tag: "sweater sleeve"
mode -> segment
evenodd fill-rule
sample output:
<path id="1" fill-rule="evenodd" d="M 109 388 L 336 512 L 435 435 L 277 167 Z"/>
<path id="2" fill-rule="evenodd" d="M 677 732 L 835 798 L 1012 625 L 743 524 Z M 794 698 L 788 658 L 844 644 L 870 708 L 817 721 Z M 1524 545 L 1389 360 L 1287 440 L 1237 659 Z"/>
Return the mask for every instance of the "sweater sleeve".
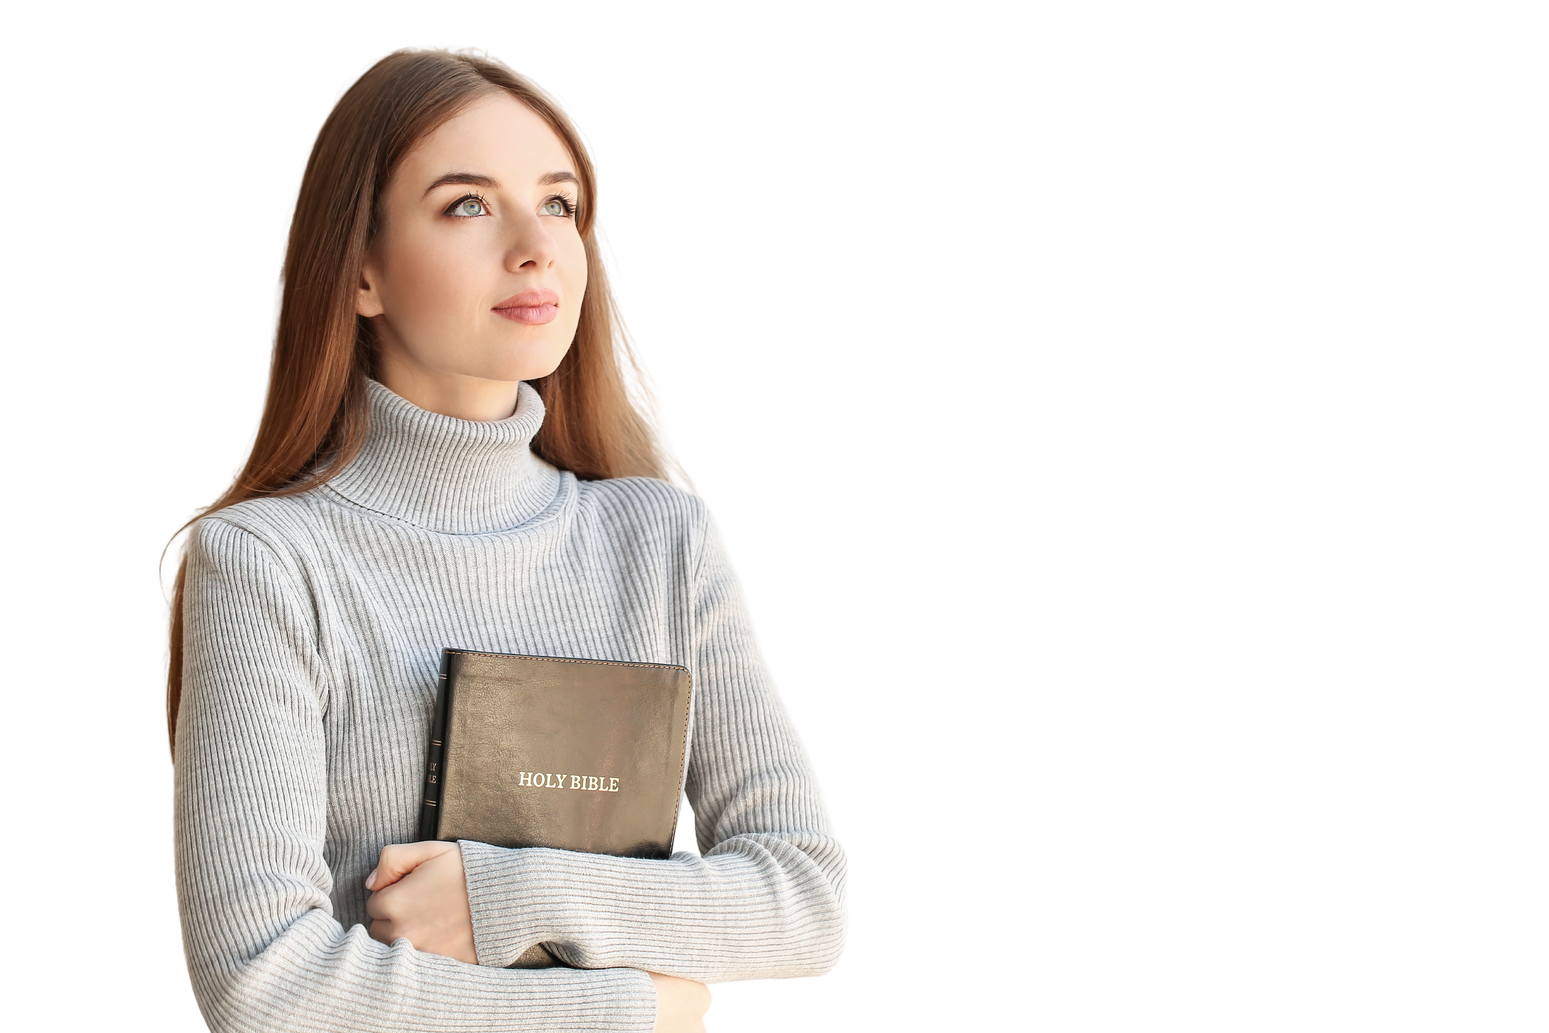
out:
<path id="1" fill-rule="evenodd" d="M 497 970 L 416 951 L 405 939 L 388 946 L 371 939 L 362 925 L 343 929 L 331 907 L 332 876 L 324 855 L 327 771 L 322 719 L 327 699 L 326 677 L 319 655 L 316 611 L 278 555 L 255 535 L 217 517 L 199 522 L 189 547 L 185 600 L 183 691 L 177 727 L 175 781 L 177 885 L 186 955 L 196 999 L 212 1031 L 229 1031 L 458 1031 L 651 1030 L 656 1000 L 647 976 L 637 970 Z"/>
<path id="2" fill-rule="evenodd" d="M 735 580 L 712 524 L 702 515 L 693 592 L 693 722 L 685 789 L 694 813 L 702 857 L 680 852 L 665 860 L 634 859 L 539 848 L 509 849 L 471 842 L 461 843 L 480 964 L 506 966 L 534 943 L 547 942 L 564 961 L 587 968 L 625 966 L 705 981 L 818 975 L 833 967 L 842 945 L 845 860 L 822 809 L 812 772 L 760 658 Z"/>

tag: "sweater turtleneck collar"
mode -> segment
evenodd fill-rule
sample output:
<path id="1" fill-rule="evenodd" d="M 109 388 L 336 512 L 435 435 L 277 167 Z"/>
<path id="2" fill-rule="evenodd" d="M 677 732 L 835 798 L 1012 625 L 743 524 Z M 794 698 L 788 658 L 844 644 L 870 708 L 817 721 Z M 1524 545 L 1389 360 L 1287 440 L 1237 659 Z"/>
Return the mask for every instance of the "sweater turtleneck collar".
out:
<path id="1" fill-rule="evenodd" d="M 487 533 L 516 527 L 542 512 L 554 499 L 560 488 L 561 472 L 531 453 L 530 445 L 544 418 L 544 405 L 536 390 L 524 381 L 519 384 L 515 413 L 503 420 L 484 422 L 462 420 L 423 410 L 374 380 L 368 380 L 368 429 L 364 447 L 345 469 L 327 482 L 330 488 L 358 505 L 443 533 Z"/>

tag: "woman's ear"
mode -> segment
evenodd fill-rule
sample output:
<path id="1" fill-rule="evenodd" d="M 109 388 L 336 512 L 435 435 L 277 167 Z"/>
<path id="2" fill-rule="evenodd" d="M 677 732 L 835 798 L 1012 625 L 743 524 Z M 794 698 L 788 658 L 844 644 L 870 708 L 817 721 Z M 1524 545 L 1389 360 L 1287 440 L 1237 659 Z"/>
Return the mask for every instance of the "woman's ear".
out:
<path id="1" fill-rule="evenodd" d="M 378 272 L 368 256 L 362 267 L 357 290 L 356 309 L 358 315 L 369 318 L 382 314 L 385 310 L 378 287 L 380 280 Z"/>

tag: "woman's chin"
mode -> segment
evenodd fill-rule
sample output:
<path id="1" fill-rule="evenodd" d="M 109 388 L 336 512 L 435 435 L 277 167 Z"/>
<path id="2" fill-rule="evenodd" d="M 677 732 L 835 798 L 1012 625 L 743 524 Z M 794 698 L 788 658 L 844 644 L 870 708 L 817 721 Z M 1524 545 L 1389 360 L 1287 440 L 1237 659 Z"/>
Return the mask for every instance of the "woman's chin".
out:
<path id="1" fill-rule="evenodd" d="M 507 375 L 499 379 L 530 381 L 548 376 L 557 369 L 568 350 L 568 346 L 543 356 L 529 354 L 519 361 L 502 364 L 502 368 Z"/>
<path id="2" fill-rule="evenodd" d="M 460 362 L 456 364 L 455 372 L 463 376 L 502 382 L 529 381 L 547 376 L 559 366 L 569 348 L 534 348 L 527 346 L 507 353 L 491 356 L 486 359 Z"/>

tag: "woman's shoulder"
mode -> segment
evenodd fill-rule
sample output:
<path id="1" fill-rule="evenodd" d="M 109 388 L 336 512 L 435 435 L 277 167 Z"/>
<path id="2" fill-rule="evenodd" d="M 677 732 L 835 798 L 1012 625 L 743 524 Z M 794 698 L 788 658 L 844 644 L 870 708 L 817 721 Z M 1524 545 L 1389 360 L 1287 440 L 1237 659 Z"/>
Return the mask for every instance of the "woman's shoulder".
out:
<path id="1" fill-rule="evenodd" d="M 608 477 L 602 480 L 577 480 L 578 500 L 581 505 L 618 510 L 645 510 L 651 513 L 702 519 L 708 509 L 708 503 L 697 494 L 660 477 Z"/>
<path id="2" fill-rule="evenodd" d="M 310 491 L 288 496 L 265 497 L 241 501 L 200 517 L 192 526 L 191 547 L 207 550 L 240 541 L 252 542 L 279 557 L 291 557 L 300 552 L 308 551 L 307 544 L 316 538 L 311 526 L 317 521 L 311 511 L 317 504 Z"/>
<path id="3" fill-rule="evenodd" d="M 700 531 L 709 519 L 708 509 L 702 499 L 690 491 L 663 479 L 651 477 L 623 477 L 577 482 L 577 506 L 583 514 L 614 523 L 665 526 L 692 533 Z"/>
<path id="4" fill-rule="evenodd" d="M 222 508 L 199 519 L 198 524 L 219 521 L 257 533 L 283 534 L 288 530 L 294 530 L 310 517 L 310 512 L 316 505 L 316 489 L 290 495 L 262 497 L 244 500 Z"/>

